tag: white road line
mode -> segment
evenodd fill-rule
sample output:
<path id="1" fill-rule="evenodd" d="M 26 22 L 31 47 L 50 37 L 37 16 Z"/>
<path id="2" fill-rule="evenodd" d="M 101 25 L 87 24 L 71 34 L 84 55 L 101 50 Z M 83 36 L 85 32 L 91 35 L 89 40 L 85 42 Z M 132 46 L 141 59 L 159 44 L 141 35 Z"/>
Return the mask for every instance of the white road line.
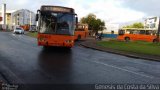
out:
<path id="1" fill-rule="evenodd" d="M 1 66 L 0 70 L 5 72 L 2 73 L 6 73 L 3 75 L 9 74 L 5 77 L 7 77 L 8 80 L 9 78 L 10 83 L 16 83 L 25 84 L 25 82 L 17 76 L 17 75 L 4 65 L 2 63 Z"/>
<path id="2" fill-rule="evenodd" d="M 100 62 L 96 61 L 92 61 L 92 62 L 106 66 L 110 67 L 124 71 L 138 75 L 144 77 L 151 78 L 155 78 L 155 77 L 143 74 L 132 71 L 122 68 L 112 65 L 107 64 Z M 88 60 L 87 59 L 87 61 L 88 61 Z"/>

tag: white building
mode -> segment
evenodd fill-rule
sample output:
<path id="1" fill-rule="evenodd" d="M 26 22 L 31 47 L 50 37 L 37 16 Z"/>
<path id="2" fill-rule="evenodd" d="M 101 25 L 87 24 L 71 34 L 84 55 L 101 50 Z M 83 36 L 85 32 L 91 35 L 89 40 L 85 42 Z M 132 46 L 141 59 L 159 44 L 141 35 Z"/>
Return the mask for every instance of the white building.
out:
<path id="1" fill-rule="evenodd" d="M 36 16 L 35 13 L 26 9 L 20 9 L 22 10 L 18 10 L 12 13 L 12 24 L 15 25 L 36 25 L 35 16 Z"/>
<path id="2" fill-rule="evenodd" d="M 2 21 L 0 21 L 0 29 L 2 30 L 3 29 L 4 30 L 12 27 L 12 12 L 13 14 L 14 10 L 7 10 L 6 8 L 6 4 L 2 4 L 0 11 L 0 17 L 2 17 Z"/>
<path id="3" fill-rule="evenodd" d="M 7 10 L 6 13 L 6 24 L 8 25 L 12 25 L 12 13 L 16 10 Z M 4 19 L 3 18 L 1 22 L 0 20 L 0 24 L 3 24 Z M 2 11 L 0 11 L 0 16 L 2 16 Z"/>
<path id="4" fill-rule="evenodd" d="M 35 16 L 36 16 L 35 13 L 26 9 L 16 10 L 18 11 L 14 10 L 7 10 L 6 8 L 6 4 L 2 4 L 2 6 L 0 10 L 0 17 L 2 17 L 2 21 L 0 21 L 0 29 L 13 29 L 13 26 L 16 25 L 36 25 Z"/>
<path id="5" fill-rule="evenodd" d="M 154 29 L 158 30 L 159 22 L 159 17 L 149 17 L 151 18 L 147 18 L 144 23 L 145 28 L 150 29 Z"/>

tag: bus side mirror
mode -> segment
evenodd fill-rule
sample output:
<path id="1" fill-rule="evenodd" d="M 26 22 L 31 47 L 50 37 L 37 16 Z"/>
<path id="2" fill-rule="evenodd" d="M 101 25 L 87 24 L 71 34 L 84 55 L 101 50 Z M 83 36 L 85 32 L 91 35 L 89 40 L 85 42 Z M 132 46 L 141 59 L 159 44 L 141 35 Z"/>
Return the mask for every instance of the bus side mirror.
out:
<path id="1" fill-rule="evenodd" d="M 75 17 L 76 21 L 76 28 L 78 28 L 78 20 L 77 13 Z"/>
<path id="2" fill-rule="evenodd" d="M 36 14 L 36 20 L 37 22 L 39 18 L 39 14 Z"/>
<path id="3" fill-rule="evenodd" d="M 78 24 L 78 17 L 76 17 L 76 24 Z"/>

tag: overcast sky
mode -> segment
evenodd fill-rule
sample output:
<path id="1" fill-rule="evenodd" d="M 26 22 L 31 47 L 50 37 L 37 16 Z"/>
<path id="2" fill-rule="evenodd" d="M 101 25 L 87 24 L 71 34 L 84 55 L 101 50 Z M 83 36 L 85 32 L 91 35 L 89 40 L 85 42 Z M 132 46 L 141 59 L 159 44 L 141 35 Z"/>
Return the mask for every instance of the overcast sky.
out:
<path id="1" fill-rule="evenodd" d="M 45 5 L 49 4 L 50 5 L 54 5 L 65 6 L 74 8 L 76 12 L 80 18 L 87 15 L 87 14 L 92 13 L 96 14 L 97 17 L 102 19 L 107 22 L 112 23 L 124 23 L 138 20 L 143 19 L 149 16 L 160 16 L 160 4 L 159 6 L 160 0 L 1 0 L 0 3 L 6 2 L 7 4 L 7 9 L 11 10 L 24 9 L 28 9 L 33 11 L 36 12 L 36 10 L 40 8 L 41 5 Z"/>

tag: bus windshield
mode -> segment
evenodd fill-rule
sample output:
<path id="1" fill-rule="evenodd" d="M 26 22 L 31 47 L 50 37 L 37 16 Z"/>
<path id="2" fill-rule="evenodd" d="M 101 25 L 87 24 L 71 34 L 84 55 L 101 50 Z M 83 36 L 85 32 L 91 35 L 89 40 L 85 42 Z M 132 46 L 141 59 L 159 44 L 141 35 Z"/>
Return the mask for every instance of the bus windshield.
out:
<path id="1" fill-rule="evenodd" d="M 74 35 L 75 23 L 75 18 L 74 14 L 64 13 L 47 12 L 46 12 L 42 12 L 41 15 L 40 24 L 40 28 L 39 32 L 41 33 L 48 34 L 57 34 L 70 35 Z"/>

